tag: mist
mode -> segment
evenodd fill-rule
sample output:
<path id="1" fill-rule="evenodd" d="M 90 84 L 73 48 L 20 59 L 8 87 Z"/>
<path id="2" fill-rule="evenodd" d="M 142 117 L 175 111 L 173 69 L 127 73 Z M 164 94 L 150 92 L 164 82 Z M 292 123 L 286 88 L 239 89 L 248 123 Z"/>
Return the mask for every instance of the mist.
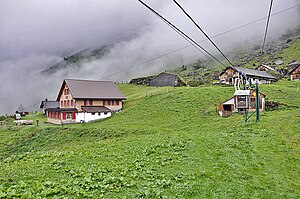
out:
<path id="1" fill-rule="evenodd" d="M 120 82 L 125 82 L 134 77 L 156 73 L 167 69 L 185 64 L 204 57 L 199 51 L 192 47 L 187 47 L 181 50 L 177 50 L 189 45 L 186 41 L 136 0 L 112 0 L 108 1 L 100 0 L 26 0 L 22 1 L 14 0 L 2 0 L 0 10 L 0 94 L 0 114 L 13 114 L 21 103 L 28 111 L 37 110 L 42 99 L 55 99 L 63 79 L 70 78 L 109 80 Z M 246 1 L 232 0 L 223 1 L 219 0 L 203 1 L 177 0 L 209 36 L 214 36 L 248 23 L 267 16 L 270 2 L 258 0 L 250 0 Z M 216 44 L 225 52 L 246 41 L 258 44 L 262 43 L 266 19 L 213 38 Z M 41 71 L 62 60 L 63 57 L 87 48 L 94 49 L 101 48 L 109 45 L 110 51 L 101 59 L 97 59 L 81 64 L 80 68 L 69 69 L 60 71 L 50 76 L 41 75 Z M 172 1 L 146 0 L 144 1 L 194 39 L 200 41 L 206 39 L 199 31 L 187 18 Z M 299 26 L 300 12 L 299 6 L 271 17 L 268 34 L 267 41 L 278 38 L 288 30 Z M 273 5 L 272 14 L 300 4 L 298 0 L 275 0 Z M 206 40 L 200 44 L 213 54 L 219 54 Z M 164 56 L 160 56 L 170 52 L 177 51 Z"/>

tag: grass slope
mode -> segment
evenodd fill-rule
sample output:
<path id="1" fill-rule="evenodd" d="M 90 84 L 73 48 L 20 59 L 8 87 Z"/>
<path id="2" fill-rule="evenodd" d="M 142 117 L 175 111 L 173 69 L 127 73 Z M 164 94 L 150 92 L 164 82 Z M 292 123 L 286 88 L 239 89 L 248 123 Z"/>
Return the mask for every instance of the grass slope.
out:
<path id="1" fill-rule="evenodd" d="M 230 87 L 210 86 L 173 88 L 169 87 L 159 88 L 129 85 L 120 85 L 120 88 L 128 98 L 123 111 L 105 120 L 87 124 L 66 125 L 61 127 L 42 124 L 38 126 L 13 126 L 0 128 L 0 198 L 45 198 L 182 198 L 298 198 L 300 194 L 300 123 L 300 82 L 283 80 L 271 85 L 262 85 L 260 89 L 268 96 L 269 100 L 280 102 L 282 106 L 277 110 L 263 113 L 261 122 L 257 123 L 252 120 L 248 123 L 244 123 L 243 115 L 237 114 L 229 118 L 220 118 L 216 111 L 216 105 L 232 96 L 234 89 Z"/>

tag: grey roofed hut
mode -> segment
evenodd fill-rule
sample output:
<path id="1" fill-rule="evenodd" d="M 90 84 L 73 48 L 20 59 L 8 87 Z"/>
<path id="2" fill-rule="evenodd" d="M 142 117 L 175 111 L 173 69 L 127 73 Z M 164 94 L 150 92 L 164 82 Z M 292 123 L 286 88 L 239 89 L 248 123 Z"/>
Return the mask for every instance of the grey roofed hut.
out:
<path id="1" fill-rule="evenodd" d="M 59 107 L 59 102 L 57 101 L 45 99 L 45 100 L 42 101 L 40 107 L 42 110 L 43 114 L 46 114 L 46 110 L 47 111 L 46 109 L 52 108 L 56 108 Z"/>
<path id="2" fill-rule="evenodd" d="M 247 77 L 253 79 L 250 81 L 255 82 L 254 80 L 259 80 L 259 83 L 270 83 L 278 80 L 277 79 L 277 78 L 270 74 L 264 71 L 260 71 L 246 68 L 236 67 L 230 67 L 232 66 L 228 67 L 220 74 L 220 79 L 221 83 L 232 85 L 234 84 L 234 80 L 239 77 L 239 74 L 245 74 Z"/>

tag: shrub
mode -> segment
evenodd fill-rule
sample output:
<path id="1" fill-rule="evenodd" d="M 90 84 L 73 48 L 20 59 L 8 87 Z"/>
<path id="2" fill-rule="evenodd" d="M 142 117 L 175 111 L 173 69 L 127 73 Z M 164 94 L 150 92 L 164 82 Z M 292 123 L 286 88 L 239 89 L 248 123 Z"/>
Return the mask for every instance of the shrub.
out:
<path id="1" fill-rule="evenodd" d="M 0 116 L 0 121 L 3 121 L 7 118 L 5 116 Z"/>

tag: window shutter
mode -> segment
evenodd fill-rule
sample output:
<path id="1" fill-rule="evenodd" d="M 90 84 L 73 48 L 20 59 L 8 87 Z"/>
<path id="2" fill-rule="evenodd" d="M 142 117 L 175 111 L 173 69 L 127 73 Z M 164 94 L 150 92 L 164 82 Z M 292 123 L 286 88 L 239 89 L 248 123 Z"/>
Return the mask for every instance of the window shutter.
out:
<path id="1" fill-rule="evenodd" d="M 117 100 L 116 103 L 117 106 L 119 106 L 119 100 Z"/>
<path id="2" fill-rule="evenodd" d="M 84 106 L 86 106 L 86 100 L 84 100 Z"/>
<path id="3" fill-rule="evenodd" d="M 90 100 L 90 106 L 93 106 L 93 100 Z"/>
<path id="4" fill-rule="evenodd" d="M 111 102 L 112 101 L 108 100 L 108 106 L 110 106 Z"/>
<path id="5" fill-rule="evenodd" d="M 66 112 L 62 112 L 62 113 L 63 118 L 61 119 L 66 120 Z"/>
<path id="6" fill-rule="evenodd" d="M 75 112 L 72 112 L 72 119 L 76 119 L 76 117 Z"/>

